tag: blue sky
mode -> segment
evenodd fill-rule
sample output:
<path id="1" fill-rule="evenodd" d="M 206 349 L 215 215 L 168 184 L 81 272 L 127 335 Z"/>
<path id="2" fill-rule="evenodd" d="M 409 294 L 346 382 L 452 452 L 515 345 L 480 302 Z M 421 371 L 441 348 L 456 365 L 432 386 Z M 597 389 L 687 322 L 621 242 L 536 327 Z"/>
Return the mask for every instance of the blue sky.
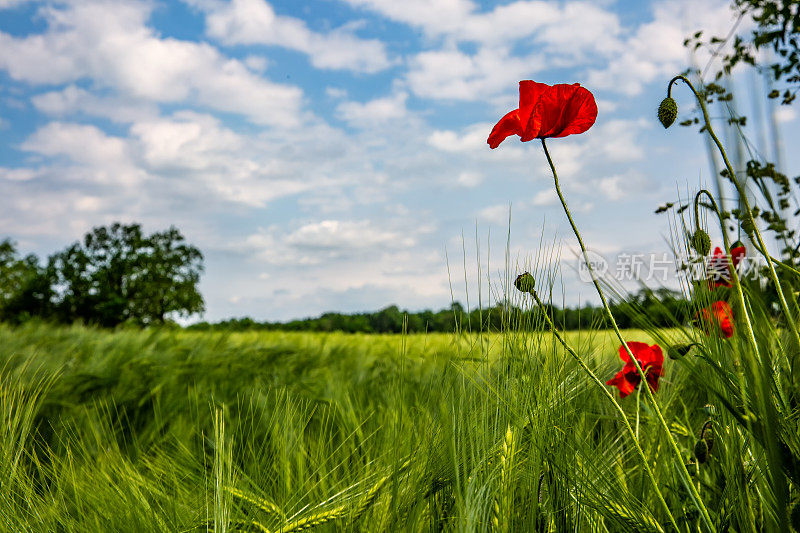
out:
<path id="1" fill-rule="evenodd" d="M 633 1 L 314 0 L 52 1 L 0 0 L 0 235 L 15 239 L 22 250 L 45 256 L 68 245 L 96 225 L 137 221 L 153 232 L 175 224 L 207 257 L 201 289 L 207 301 L 206 320 L 248 315 L 259 319 L 282 320 L 330 311 L 375 310 L 392 303 L 409 309 L 440 308 L 465 298 L 465 271 L 472 304 L 478 292 L 476 257 L 480 253 L 482 294 L 500 293 L 511 205 L 511 271 L 535 257 L 542 237 L 561 251 L 566 301 L 591 300 L 591 290 L 572 273 L 574 242 L 556 200 L 540 145 L 509 139 L 495 151 L 485 144 L 492 125 L 517 103 L 517 82 L 525 78 L 547 83 L 580 82 L 596 95 L 600 111 L 596 125 L 585 134 L 549 142 L 569 201 L 591 247 L 602 254 L 667 252 L 668 218 L 652 214 L 657 206 L 709 177 L 704 146 L 694 131 L 678 127 L 665 132 L 654 118 L 668 79 L 694 62 L 705 65 L 707 55 L 689 56 L 681 40 L 698 29 L 725 35 L 734 23 L 726 1 Z M 797 126 L 791 107 L 776 112 L 783 139 L 791 138 Z M 737 81 L 749 107 L 754 80 L 743 73 Z M 693 106 L 683 90 L 677 98 L 685 113 Z M 789 153 L 786 167 L 797 166 Z M 445 250 L 450 262 L 451 292 Z"/>

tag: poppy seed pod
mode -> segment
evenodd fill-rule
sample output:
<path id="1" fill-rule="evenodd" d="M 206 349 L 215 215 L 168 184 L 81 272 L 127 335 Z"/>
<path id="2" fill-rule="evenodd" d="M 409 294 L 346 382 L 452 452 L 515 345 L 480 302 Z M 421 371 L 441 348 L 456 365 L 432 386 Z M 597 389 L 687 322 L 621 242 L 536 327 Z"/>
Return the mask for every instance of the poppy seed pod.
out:
<path id="1" fill-rule="evenodd" d="M 678 110 L 675 100 L 670 97 L 668 97 L 663 100 L 659 106 L 657 115 L 659 120 L 665 129 L 670 127 L 676 119 Z"/>
<path id="2" fill-rule="evenodd" d="M 683 344 L 681 345 L 676 345 L 669 347 L 667 353 L 669 358 L 675 360 L 680 359 L 689 353 L 693 345 L 691 344 Z"/>
<path id="3" fill-rule="evenodd" d="M 709 427 L 704 433 L 704 439 L 707 445 L 709 453 L 713 449 L 715 438 L 713 429 Z"/>
<path id="4" fill-rule="evenodd" d="M 699 464 L 705 463 L 708 457 L 709 448 L 707 442 L 703 439 L 699 439 L 696 443 L 694 447 L 694 455 L 697 460 Z"/>
<path id="5" fill-rule="evenodd" d="M 515 287 L 520 291 L 526 293 L 533 293 L 535 285 L 535 280 L 531 274 L 527 272 L 525 272 L 519 275 L 518 275 L 514 282 Z"/>
<path id="6" fill-rule="evenodd" d="M 710 252 L 711 244 L 711 240 L 709 236 L 705 231 L 701 229 L 697 229 L 691 239 L 691 243 L 693 248 L 701 255 L 705 256 Z"/>
<path id="7" fill-rule="evenodd" d="M 748 216 L 742 220 L 740 225 L 742 229 L 748 236 L 753 234 L 755 230 L 754 222 L 752 217 Z"/>

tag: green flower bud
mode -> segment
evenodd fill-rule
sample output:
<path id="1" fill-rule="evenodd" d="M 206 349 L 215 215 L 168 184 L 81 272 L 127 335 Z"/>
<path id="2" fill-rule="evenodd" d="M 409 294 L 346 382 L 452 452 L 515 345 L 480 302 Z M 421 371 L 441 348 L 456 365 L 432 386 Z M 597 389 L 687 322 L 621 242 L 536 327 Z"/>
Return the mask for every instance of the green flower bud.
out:
<path id="1" fill-rule="evenodd" d="M 683 357 L 688 354 L 692 347 L 692 344 L 687 344 L 685 345 L 676 345 L 669 347 L 667 353 L 669 358 L 675 360 L 681 359 Z"/>
<path id="2" fill-rule="evenodd" d="M 704 405 L 703 410 L 707 416 L 712 417 L 716 415 L 716 407 L 711 404 L 708 404 Z"/>
<path id="3" fill-rule="evenodd" d="M 749 236 L 753 234 L 755 230 L 755 226 L 753 220 L 749 215 L 742 220 L 740 225 L 743 231 Z"/>
<path id="4" fill-rule="evenodd" d="M 699 254 L 704 256 L 708 254 L 711 248 L 711 240 L 709 236 L 705 231 L 701 229 L 697 229 L 691 239 L 692 246 Z"/>
<path id="5" fill-rule="evenodd" d="M 713 429 L 710 426 L 704 433 L 704 439 L 706 443 L 709 453 L 713 449 L 715 438 Z"/>
<path id="6" fill-rule="evenodd" d="M 514 282 L 515 287 L 520 291 L 526 293 L 533 293 L 535 284 L 535 280 L 531 274 L 527 272 L 525 272 L 519 275 L 518 275 Z"/>
<path id="7" fill-rule="evenodd" d="M 657 115 L 659 120 L 664 127 L 664 128 L 668 128 L 673 124 L 676 119 L 678 110 L 675 100 L 670 97 L 668 97 L 663 100 L 659 106 Z"/>
<path id="8" fill-rule="evenodd" d="M 694 449 L 694 455 L 697 460 L 699 464 L 705 463 L 708 457 L 709 448 L 707 443 L 705 439 L 701 439 L 696 442 Z"/>

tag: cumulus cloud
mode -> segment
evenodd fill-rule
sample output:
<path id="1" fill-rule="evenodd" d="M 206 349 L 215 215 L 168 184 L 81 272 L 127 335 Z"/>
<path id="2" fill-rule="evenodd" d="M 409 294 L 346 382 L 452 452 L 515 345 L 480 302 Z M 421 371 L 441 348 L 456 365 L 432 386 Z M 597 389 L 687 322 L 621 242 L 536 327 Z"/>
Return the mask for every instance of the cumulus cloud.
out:
<path id="1" fill-rule="evenodd" d="M 289 231 L 274 226 L 250 235 L 238 247 L 255 252 L 260 260 L 272 265 L 289 265 L 294 264 L 311 265 L 328 264 L 336 260 L 348 262 L 360 261 L 367 256 L 375 258 L 385 253 L 394 253 L 399 250 L 408 249 L 415 245 L 419 229 L 397 221 L 388 221 L 389 227 L 381 227 L 388 223 L 371 220 L 347 220 L 326 219 L 303 224 Z"/>
<path id="2" fill-rule="evenodd" d="M 475 9 L 477 5 L 470 0 L 406 0 L 402 2 L 391 0 L 344 0 L 350 5 L 367 9 L 384 16 L 392 20 L 422 28 L 430 35 L 437 35 L 454 31 L 461 27 Z"/>
<path id="3" fill-rule="evenodd" d="M 510 206 L 507 204 L 498 204 L 496 205 L 488 206 L 482 209 L 478 213 L 478 218 L 492 224 L 507 224 L 509 220 L 509 216 Z"/>
<path id="4" fill-rule="evenodd" d="M 406 102 L 408 94 L 401 92 L 385 97 L 371 100 L 363 103 L 348 101 L 340 103 L 336 109 L 338 116 L 352 125 L 361 126 L 371 126 L 378 122 L 402 119 L 407 116 Z"/>
<path id="5" fill-rule="evenodd" d="M 214 3 L 209 5 L 206 21 L 208 35 L 227 45 L 248 45 L 259 44 L 280 46 L 307 54 L 315 67 L 323 69 L 343 69 L 371 73 L 386 69 L 392 64 L 387 55 L 385 45 L 380 41 L 373 39 L 360 39 L 352 33 L 342 28 L 324 34 L 311 31 L 304 21 L 292 17 L 277 15 L 273 7 L 264 0 L 234 0 L 226 3 Z"/>
<path id="6" fill-rule="evenodd" d="M 94 125 L 53 122 L 42 127 L 33 134 L 19 147 L 23 150 L 52 158 L 60 158 L 67 161 L 72 179 L 97 183 L 130 186 L 139 185 L 147 179 L 147 174 L 134 163 L 128 142 L 123 138 L 108 135 Z"/>
<path id="7" fill-rule="evenodd" d="M 468 54 L 454 47 L 421 52 L 410 59 L 407 80 L 409 87 L 417 96 L 436 99 L 473 101 L 480 100 L 507 90 L 515 86 L 520 79 L 526 79 L 546 66 L 542 55 L 514 56 L 507 46 L 483 46 L 474 54 Z"/>
<path id="8" fill-rule="evenodd" d="M 127 97 L 161 103 L 193 101 L 208 108 L 245 115 L 255 123 L 282 126 L 294 126 L 300 122 L 302 92 L 296 87 L 272 82 L 251 72 L 241 61 L 226 58 L 210 44 L 160 37 L 146 25 L 152 4 L 141 2 L 114 2 L 106 0 L 90 0 L 79 3 L 41 7 L 40 14 L 47 23 L 47 30 L 42 33 L 19 37 L 0 32 L 0 69 L 6 70 L 13 79 L 33 84 L 59 84 L 88 79 L 101 86 L 108 87 Z"/>
<path id="9" fill-rule="evenodd" d="M 625 28 L 607 5 L 581 1 L 557 3 L 538 0 L 518 0 L 483 11 L 476 2 L 465 0 L 412 1 L 399 3 L 385 0 L 344 0 L 353 5 L 422 30 L 431 40 L 429 47 L 409 58 L 406 82 L 416 96 L 434 99 L 476 101 L 493 100 L 507 92 L 516 81 L 533 77 L 545 69 L 581 66 L 585 71 L 586 86 L 632 95 L 639 94 L 645 85 L 663 76 L 684 70 L 689 55 L 681 43 L 686 36 L 701 28 L 718 35 L 727 33 L 734 21 L 728 1 L 722 0 L 697 4 L 688 0 L 668 0 L 654 4 L 651 21 Z M 695 59 L 704 65 L 709 55 L 701 51 Z M 463 48 L 462 42 L 476 46 Z"/>
<path id="10" fill-rule="evenodd" d="M 61 117 L 77 114 L 107 118 L 115 122 L 124 123 L 130 123 L 148 117 L 154 117 L 158 115 L 157 106 L 151 102 L 119 97 L 102 97 L 74 85 L 70 85 L 62 90 L 46 92 L 34 96 L 30 99 L 35 108 L 46 114 Z"/>
<path id="11" fill-rule="evenodd" d="M 669 0 L 653 5 L 653 17 L 651 21 L 638 26 L 632 34 L 620 38 L 615 53 L 610 55 L 602 67 L 590 68 L 588 72 L 587 84 L 598 88 L 609 89 L 628 95 L 636 95 L 642 92 L 645 85 L 657 79 L 673 75 L 685 69 L 690 59 L 689 53 L 682 43 L 687 36 L 701 28 L 711 35 L 725 35 L 730 31 L 735 19 L 727 1 L 719 0 L 698 3 L 685 0 Z M 710 56 L 701 49 L 694 59 L 699 66 L 703 66 Z M 740 25 L 740 32 L 746 28 Z"/>

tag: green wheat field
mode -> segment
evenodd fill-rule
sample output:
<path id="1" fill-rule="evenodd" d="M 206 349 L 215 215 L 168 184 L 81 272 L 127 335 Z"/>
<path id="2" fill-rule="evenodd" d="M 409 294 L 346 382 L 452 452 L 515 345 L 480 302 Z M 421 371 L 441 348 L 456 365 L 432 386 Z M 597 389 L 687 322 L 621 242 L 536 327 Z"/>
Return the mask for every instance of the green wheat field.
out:
<path id="1" fill-rule="evenodd" d="M 5 422 L 0 428 L 0 523 L 5 531 L 344 531 L 654 531 L 668 529 L 668 522 L 611 405 L 549 333 L 534 322 L 496 334 L 362 335 L 293 333 L 199 333 L 165 329 L 109 331 L 29 324 L 16 328 L 0 326 L 0 409 Z M 770 457 L 713 398 L 710 390 L 726 386 L 700 357 L 666 361 L 658 398 L 673 435 L 684 452 L 694 482 L 715 522 L 742 531 L 763 522 L 770 511 Z M 696 531 L 700 517 L 672 462 L 665 456 L 663 436 L 643 398 L 633 393 L 622 402 L 674 517 L 681 530 Z M 608 379 L 619 369 L 616 337 L 604 330 L 567 333 L 567 340 L 601 378 Z M 684 330 L 624 331 L 627 339 L 649 342 L 687 334 Z M 720 340 L 707 355 L 725 366 L 733 363 L 735 343 Z M 714 421 L 704 438 L 713 442 L 703 465 L 691 457 L 705 422 Z"/>

